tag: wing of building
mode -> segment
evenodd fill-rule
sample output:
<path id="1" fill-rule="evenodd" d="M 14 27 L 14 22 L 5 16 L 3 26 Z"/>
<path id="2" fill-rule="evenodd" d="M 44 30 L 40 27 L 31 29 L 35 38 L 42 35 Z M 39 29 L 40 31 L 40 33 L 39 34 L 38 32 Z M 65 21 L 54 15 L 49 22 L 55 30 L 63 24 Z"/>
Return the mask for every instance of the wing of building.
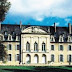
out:
<path id="1" fill-rule="evenodd" d="M 26 65 L 35 66 L 53 66 L 68 65 L 72 65 L 72 27 L 70 23 L 69 22 L 68 27 L 60 27 L 56 26 L 55 22 L 54 25 L 55 26 L 39 26 L 23 25 L 18 25 L 4 24 L 0 24 L 0 41 L 6 46 L 8 55 L 7 62 L 6 61 L 5 65 L 21 65 L 28 66 Z M 4 64 L 1 60 L 0 63 L 2 65 Z"/>

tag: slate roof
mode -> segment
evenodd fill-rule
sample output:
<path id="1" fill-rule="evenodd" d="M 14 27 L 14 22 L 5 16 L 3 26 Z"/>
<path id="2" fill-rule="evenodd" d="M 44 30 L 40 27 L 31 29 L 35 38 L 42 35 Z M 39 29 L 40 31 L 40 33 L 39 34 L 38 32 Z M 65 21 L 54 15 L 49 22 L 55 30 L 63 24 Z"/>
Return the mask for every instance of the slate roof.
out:
<path id="1" fill-rule="evenodd" d="M 9 34 L 12 34 L 13 30 L 16 33 L 16 35 L 19 35 L 21 33 L 20 25 L 14 25 L 14 24 L 3 24 L 1 25 L 1 29 L 2 30 L 1 33 L 4 33 L 6 30 Z M 69 34 L 69 28 L 68 27 L 56 27 L 56 31 L 58 35 L 65 33 L 68 35 Z M 48 32 L 48 28 L 50 28 L 50 34 L 53 34 L 54 35 L 55 32 L 54 32 L 54 26 L 37 26 L 45 31 Z M 26 29 L 27 27 L 30 27 L 31 25 L 22 25 L 22 28 Z M 71 27 L 71 31 L 72 31 L 72 27 Z M 72 32 L 71 33 L 72 33 Z"/>

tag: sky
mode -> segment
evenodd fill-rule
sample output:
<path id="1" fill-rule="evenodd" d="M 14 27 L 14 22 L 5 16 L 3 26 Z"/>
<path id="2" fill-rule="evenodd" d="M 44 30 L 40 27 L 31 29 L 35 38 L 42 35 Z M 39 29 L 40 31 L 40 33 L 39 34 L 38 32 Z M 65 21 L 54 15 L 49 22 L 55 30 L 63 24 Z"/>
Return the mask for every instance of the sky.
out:
<path id="1" fill-rule="evenodd" d="M 4 24 L 20 24 L 20 20 L 21 21 L 23 25 L 29 25 L 27 24 L 34 25 L 49 26 L 53 26 L 54 25 L 54 21 L 55 22 L 57 26 L 68 26 L 68 23 L 71 23 L 72 25 L 72 0 L 8 0 L 11 2 L 11 6 L 6 16 L 6 19 L 1 23 Z"/>

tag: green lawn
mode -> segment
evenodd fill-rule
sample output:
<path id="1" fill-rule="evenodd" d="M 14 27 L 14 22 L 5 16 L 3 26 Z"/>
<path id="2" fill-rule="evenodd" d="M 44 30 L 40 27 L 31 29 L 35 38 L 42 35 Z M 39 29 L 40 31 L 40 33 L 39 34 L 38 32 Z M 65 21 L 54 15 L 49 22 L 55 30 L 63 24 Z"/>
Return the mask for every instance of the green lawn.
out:
<path id="1" fill-rule="evenodd" d="M 61 72 L 65 72 L 63 71 L 68 72 L 72 72 L 72 67 L 60 66 L 43 66 L 45 67 L 36 66 L 38 67 L 34 66 L 0 66 L 0 72 L 17 72 L 15 71 L 19 72 L 29 72 L 27 71 L 32 72 L 58 72 L 56 71 Z M 21 70 L 22 71 L 20 71 L 20 70 Z"/>

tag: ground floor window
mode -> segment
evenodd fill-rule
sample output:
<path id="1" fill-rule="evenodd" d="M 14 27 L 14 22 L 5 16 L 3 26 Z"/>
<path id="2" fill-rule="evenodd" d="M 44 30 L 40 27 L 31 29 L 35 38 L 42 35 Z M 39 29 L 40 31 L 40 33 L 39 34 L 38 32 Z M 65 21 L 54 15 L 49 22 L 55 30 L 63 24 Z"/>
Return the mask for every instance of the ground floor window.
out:
<path id="1" fill-rule="evenodd" d="M 63 63 L 63 55 L 60 55 L 59 59 L 61 63 L 62 61 Z"/>
<path id="2" fill-rule="evenodd" d="M 8 54 L 8 61 L 11 61 L 12 57 L 12 55 L 10 54 Z"/>
<path id="3" fill-rule="evenodd" d="M 16 55 L 15 59 L 16 57 L 16 61 L 19 61 L 19 54 L 16 54 Z"/>
<path id="4" fill-rule="evenodd" d="M 71 55 L 68 55 L 68 62 L 71 62 Z"/>
<path id="5" fill-rule="evenodd" d="M 51 57 L 51 61 L 54 62 L 54 55 L 52 53 Z"/>

